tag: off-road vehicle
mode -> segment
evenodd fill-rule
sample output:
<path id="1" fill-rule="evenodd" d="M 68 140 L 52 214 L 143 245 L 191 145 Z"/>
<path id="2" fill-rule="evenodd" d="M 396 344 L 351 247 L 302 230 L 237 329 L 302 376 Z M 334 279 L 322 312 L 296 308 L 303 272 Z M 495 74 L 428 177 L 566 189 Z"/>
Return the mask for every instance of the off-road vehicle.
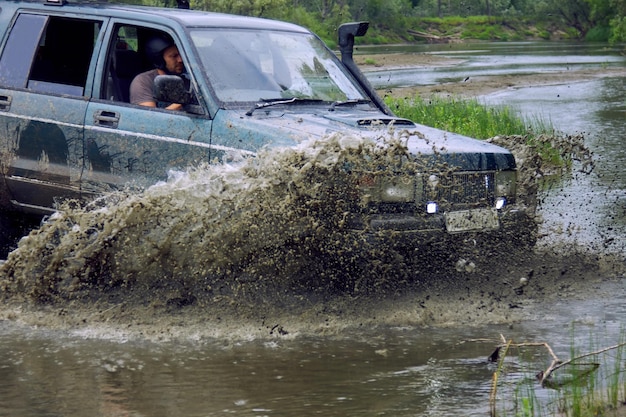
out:
<path id="1" fill-rule="evenodd" d="M 502 231 L 526 218 L 523 209 L 516 205 L 516 161 L 507 149 L 459 135 L 423 126 L 395 116 L 376 93 L 353 60 L 354 39 L 367 31 L 367 22 L 347 23 L 339 28 L 340 55 L 332 51 L 314 34 L 300 26 L 279 21 L 189 10 L 45 0 L 41 1 L 5 1 L 0 4 L 0 134 L 2 215 L 5 219 L 25 213 L 45 214 L 54 211 L 56 202 L 66 198 L 88 198 L 131 183 L 146 186 L 166 178 L 168 170 L 220 159 L 232 151 L 253 155 L 266 146 L 295 146 L 307 139 L 339 133 L 376 141 L 392 129 L 405 131 L 407 151 L 417 159 L 439 161 L 452 169 L 418 172 L 412 177 L 364 176 L 368 181 L 355 181 L 358 201 L 350 215 L 350 227 L 375 232 L 393 231 L 395 238 L 426 233 L 443 237 L 453 234 Z M 157 36 L 169 39 L 177 46 L 187 72 L 181 75 L 165 75 L 155 78 L 155 92 L 160 100 L 184 104 L 182 112 L 148 107 L 129 103 L 129 86 L 136 75 L 155 67 L 145 50 L 148 40 Z"/>

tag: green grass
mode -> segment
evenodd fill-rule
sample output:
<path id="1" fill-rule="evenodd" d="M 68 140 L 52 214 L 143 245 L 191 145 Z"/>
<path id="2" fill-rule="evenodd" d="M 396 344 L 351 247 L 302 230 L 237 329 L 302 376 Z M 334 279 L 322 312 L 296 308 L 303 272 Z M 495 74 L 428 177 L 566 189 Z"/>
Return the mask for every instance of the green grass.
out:
<path id="1" fill-rule="evenodd" d="M 418 123 L 480 139 L 485 139 L 500 135 L 529 135 L 551 134 L 554 130 L 550 123 L 539 117 L 522 118 L 513 108 L 506 106 L 488 106 L 481 103 L 476 99 L 466 99 L 434 96 L 427 99 L 418 96 L 410 99 L 387 98 L 386 103 L 398 116 L 412 120 Z"/>
<path id="2" fill-rule="evenodd" d="M 378 65 L 378 63 L 375 59 L 371 58 L 366 58 L 364 62 L 365 65 Z"/>
<path id="3" fill-rule="evenodd" d="M 411 26 L 422 31 L 442 36 L 449 36 L 454 38 L 497 41 L 506 41 L 530 39 L 576 39 L 580 38 L 580 33 L 564 24 L 554 21 L 543 21 L 520 16 L 486 16 L 448 16 L 440 18 L 434 17 L 420 17 Z M 599 36 L 594 36 L 594 39 L 599 39 Z"/>

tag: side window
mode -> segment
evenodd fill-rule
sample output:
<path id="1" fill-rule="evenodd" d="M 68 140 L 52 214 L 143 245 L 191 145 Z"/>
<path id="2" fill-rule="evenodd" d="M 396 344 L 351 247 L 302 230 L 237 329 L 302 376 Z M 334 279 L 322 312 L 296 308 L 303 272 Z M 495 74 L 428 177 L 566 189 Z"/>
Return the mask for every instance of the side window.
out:
<path id="1" fill-rule="evenodd" d="M 116 25 L 114 31 L 114 35 L 109 46 L 107 70 L 104 75 L 103 86 L 101 90 L 100 98 L 103 99 L 116 101 L 129 102 L 129 93 L 130 85 L 135 76 L 142 72 L 152 68 L 139 50 L 140 36 L 140 29 L 135 26 L 125 25 Z"/>
<path id="2" fill-rule="evenodd" d="M 45 31 L 41 37 L 27 87 L 37 91 L 78 95 L 83 95 L 91 59 L 93 54 L 95 42 L 102 23 L 94 21 L 54 17 L 51 17 Z"/>
<path id="3" fill-rule="evenodd" d="M 0 59 L 0 85 L 7 87 L 21 88 L 25 88 L 27 83 L 30 70 L 39 42 L 47 20 L 46 16 L 38 15 L 23 14 L 18 17 L 11 31 L 10 35 Z"/>
<path id="4" fill-rule="evenodd" d="M 167 73 L 181 75 L 188 89 L 191 89 L 191 83 L 176 42 L 164 31 L 146 27 L 124 24 L 116 24 L 114 28 L 112 37 L 108 48 L 106 69 L 103 74 L 102 85 L 100 91 L 100 99 L 129 103 L 131 102 L 131 84 L 138 75 L 144 73 L 136 82 L 133 89 L 135 104 L 154 101 L 155 106 L 161 108 L 168 108 L 172 103 L 157 102 L 154 98 L 153 86 L 157 67 L 161 73 L 164 69 Z M 168 54 L 164 52 L 173 46 L 176 46 L 175 52 Z M 198 104 L 197 96 L 194 92 L 191 104 Z M 169 55 L 171 68 L 167 67 L 166 59 Z"/>
<path id="5" fill-rule="evenodd" d="M 96 40 L 101 26 L 101 22 L 81 19 L 74 19 L 61 17 L 26 14 L 22 14 L 17 19 L 0 61 L 0 82 L 6 86 L 26 88 L 39 92 L 65 94 L 79 96 L 83 95 Z"/>

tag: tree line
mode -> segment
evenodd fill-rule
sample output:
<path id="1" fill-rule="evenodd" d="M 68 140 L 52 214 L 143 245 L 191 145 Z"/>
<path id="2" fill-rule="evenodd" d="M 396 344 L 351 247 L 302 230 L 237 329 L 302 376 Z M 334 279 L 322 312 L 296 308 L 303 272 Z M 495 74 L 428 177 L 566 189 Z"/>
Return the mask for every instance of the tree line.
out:
<path id="1" fill-rule="evenodd" d="M 277 19 L 293 22 L 309 28 L 327 41 L 334 39 L 338 25 L 345 22 L 366 20 L 370 22 L 370 36 L 377 36 L 390 41 L 410 40 L 406 30 L 423 28 L 424 19 L 468 18 L 474 16 L 486 16 L 496 23 L 506 24 L 517 21 L 548 23 L 574 31 L 577 38 L 597 41 L 626 42 L 626 0 L 352 0 L 187 0 L 193 9 Z M 178 0 L 111 0 L 119 2 L 171 7 L 175 7 Z"/>

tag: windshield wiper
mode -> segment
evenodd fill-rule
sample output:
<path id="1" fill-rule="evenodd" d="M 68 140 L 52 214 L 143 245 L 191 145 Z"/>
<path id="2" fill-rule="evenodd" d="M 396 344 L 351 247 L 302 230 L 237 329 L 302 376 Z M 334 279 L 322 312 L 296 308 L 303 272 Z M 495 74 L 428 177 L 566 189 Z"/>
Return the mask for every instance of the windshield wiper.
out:
<path id="1" fill-rule="evenodd" d="M 255 110 L 276 105 L 296 103 L 313 103 L 320 102 L 324 101 L 320 99 L 304 98 L 293 97 L 284 99 L 283 98 L 277 99 L 262 99 L 261 102 L 256 103 L 246 114 L 247 116 L 251 116 Z"/>
<path id="2" fill-rule="evenodd" d="M 336 101 L 332 103 L 329 109 L 329 111 L 334 111 L 336 107 L 347 105 L 363 104 L 367 104 L 371 103 L 371 100 L 365 99 L 349 99 L 351 100 L 340 101 Z"/>

